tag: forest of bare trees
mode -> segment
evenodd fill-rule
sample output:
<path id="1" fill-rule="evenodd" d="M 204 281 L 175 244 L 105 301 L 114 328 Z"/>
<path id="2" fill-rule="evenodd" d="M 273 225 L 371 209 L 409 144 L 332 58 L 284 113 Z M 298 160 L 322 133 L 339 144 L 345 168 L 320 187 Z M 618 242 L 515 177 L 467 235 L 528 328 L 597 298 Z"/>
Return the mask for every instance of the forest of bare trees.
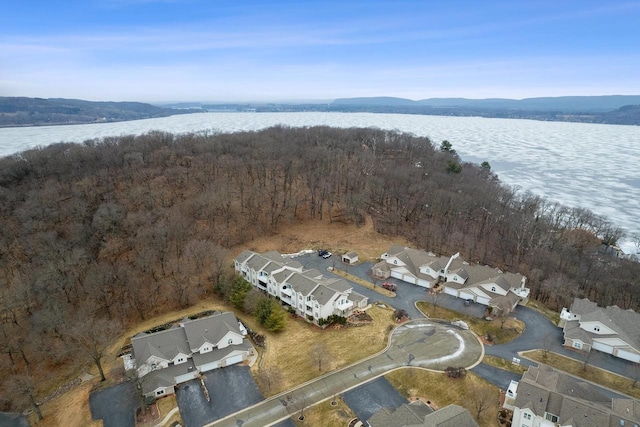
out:
<path id="1" fill-rule="evenodd" d="M 92 363 L 99 367 L 105 339 L 115 336 L 127 326 L 165 310 L 187 307 L 228 279 L 229 249 L 274 232 L 287 224 L 321 218 L 359 224 L 370 214 L 378 232 L 407 237 L 418 247 L 444 255 L 460 251 L 468 261 L 490 264 L 526 275 L 534 297 L 555 309 L 568 304 L 574 296 L 587 297 L 599 303 L 638 310 L 640 289 L 640 264 L 596 252 L 601 242 L 614 243 L 623 233 L 605 219 L 583 209 L 568 208 L 501 185 L 488 168 L 463 163 L 453 151 L 442 151 L 425 138 L 374 129 L 292 128 L 276 127 L 261 131 L 230 134 L 194 134 L 179 136 L 159 132 L 91 141 L 80 144 L 58 144 L 0 159 L 0 406 L 0 410 L 23 409 L 51 391 L 45 378 L 68 375 L 77 364 Z"/>

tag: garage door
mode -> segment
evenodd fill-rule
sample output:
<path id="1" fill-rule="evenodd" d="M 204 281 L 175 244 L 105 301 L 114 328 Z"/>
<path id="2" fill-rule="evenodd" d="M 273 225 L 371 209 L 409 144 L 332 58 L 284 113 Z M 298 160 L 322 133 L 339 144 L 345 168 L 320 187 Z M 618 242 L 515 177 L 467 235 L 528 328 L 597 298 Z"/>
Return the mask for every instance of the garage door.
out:
<path id="1" fill-rule="evenodd" d="M 613 354 L 613 347 L 609 345 L 601 343 L 601 342 L 594 341 L 592 347 L 592 349 L 598 350 L 606 353 Z"/>
<path id="2" fill-rule="evenodd" d="M 481 304 L 488 305 L 489 305 L 490 298 L 488 297 L 484 297 L 478 296 L 477 298 L 477 302 Z"/>
<path id="3" fill-rule="evenodd" d="M 220 361 L 216 361 L 208 363 L 202 365 L 200 368 L 201 371 L 204 372 L 210 371 L 216 369 L 220 367 Z"/>
<path id="4" fill-rule="evenodd" d="M 175 377 L 176 384 L 180 384 L 184 382 L 189 381 L 196 378 L 198 374 L 198 370 L 194 370 L 194 371 L 181 375 Z"/>
<path id="5" fill-rule="evenodd" d="M 409 283 L 414 284 L 416 283 L 416 278 L 412 276 L 408 275 L 404 275 L 403 279 L 404 281 Z"/>
<path id="6" fill-rule="evenodd" d="M 445 287 L 444 290 L 445 294 L 451 295 L 455 297 L 457 297 L 457 290 L 453 288 Z"/>
<path id="7" fill-rule="evenodd" d="M 632 361 L 638 363 L 640 363 L 640 355 L 626 350 L 619 350 L 617 354 L 617 357 Z"/>
<path id="8" fill-rule="evenodd" d="M 422 287 L 429 288 L 430 286 L 430 282 L 426 280 L 422 279 L 418 279 L 418 281 L 417 285 Z"/>
<path id="9" fill-rule="evenodd" d="M 397 278 L 401 280 L 403 280 L 403 276 L 400 272 L 393 270 L 391 272 L 391 277 Z"/>
<path id="10" fill-rule="evenodd" d="M 475 300 L 475 295 L 466 291 L 460 291 L 459 295 L 460 295 L 459 297 L 466 300 L 468 299 Z"/>
<path id="11" fill-rule="evenodd" d="M 225 365 L 228 366 L 243 362 L 243 355 L 241 354 L 233 356 L 227 358 L 226 361 Z"/>

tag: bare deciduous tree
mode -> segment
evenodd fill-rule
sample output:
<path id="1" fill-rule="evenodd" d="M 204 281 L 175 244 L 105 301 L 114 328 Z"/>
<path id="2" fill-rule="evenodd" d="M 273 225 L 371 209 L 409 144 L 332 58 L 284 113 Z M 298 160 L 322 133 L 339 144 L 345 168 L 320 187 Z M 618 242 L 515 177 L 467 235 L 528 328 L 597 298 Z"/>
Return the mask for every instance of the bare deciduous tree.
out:
<path id="1" fill-rule="evenodd" d="M 318 367 L 318 371 L 321 372 L 326 365 L 330 360 L 331 356 L 325 344 L 321 342 L 317 342 L 311 347 L 310 355 L 312 363 Z"/>
<path id="2" fill-rule="evenodd" d="M 97 367 L 102 381 L 106 380 L 102 364 L 102 360 L 106 353 L 107 349 L 120 335 L 122 331 L 122 327 L 118 322 L 105 319 L 92 317 L 90 313 L 84 312 L 79 315 L 77 321 L 67 330 L 66 335 L 76 351 L 91 360 Z"/>

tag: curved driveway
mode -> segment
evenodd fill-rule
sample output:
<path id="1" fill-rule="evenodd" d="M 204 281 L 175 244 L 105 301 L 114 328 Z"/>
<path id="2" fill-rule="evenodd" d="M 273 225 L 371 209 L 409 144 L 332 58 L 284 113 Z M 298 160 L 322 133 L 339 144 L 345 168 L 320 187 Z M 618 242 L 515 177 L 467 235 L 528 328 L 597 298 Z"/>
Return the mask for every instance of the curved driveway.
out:
<path id="1" fill-rule="evenodd" d="M 267 426 L 290 417 L 300 411 L 301 407 L 308 407 L 369 381 L 397 368 L 412 366 L 442 370 L 448 366 L 463 366 L 469 368 L 478 363 L 483 355 L 483 346 L 472 332 L 458 329 L 445 323 L 441 324 L 427 319 L 419 319 L 405 324 L 395 329 L 390 338 L 389 345 L 384 351 L 338 371 L 331 372 L 291 390 L 263 401 L 253 406 L 210 424 L 210 426 Z"/>

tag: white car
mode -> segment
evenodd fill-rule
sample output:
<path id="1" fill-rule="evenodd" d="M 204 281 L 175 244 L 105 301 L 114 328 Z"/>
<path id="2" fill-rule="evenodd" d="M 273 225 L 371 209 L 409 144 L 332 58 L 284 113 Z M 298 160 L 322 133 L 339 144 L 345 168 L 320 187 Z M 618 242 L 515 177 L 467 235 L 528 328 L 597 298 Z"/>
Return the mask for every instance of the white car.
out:
<path id="1" fill-rule="evenodd" d="M 325 259 L 326 259 L 332 256 L 332 253 L 331 252 L 327 252 L 321 256 Z"/>

